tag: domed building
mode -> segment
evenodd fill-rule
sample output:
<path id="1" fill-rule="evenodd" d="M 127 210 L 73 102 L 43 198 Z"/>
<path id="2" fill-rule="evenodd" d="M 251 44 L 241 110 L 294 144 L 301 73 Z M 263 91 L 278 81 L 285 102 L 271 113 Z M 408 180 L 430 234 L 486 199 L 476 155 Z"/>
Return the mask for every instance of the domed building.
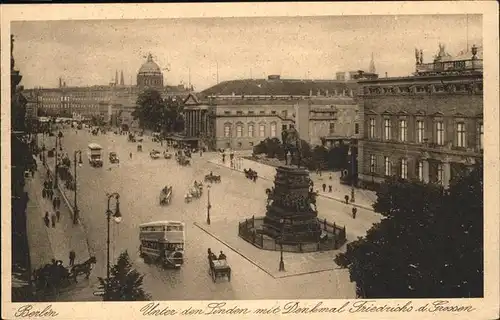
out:
<path id="1" fill-rule="evenodd" d="M 143 88 L 143 87 L 162 88 L 163 86 L 163 74 L 159 66 L 154 62 L 151 54 L 149 54 L 145 63 L 141 67 L 138 72 L 137 77 L 137 86 Z"/>

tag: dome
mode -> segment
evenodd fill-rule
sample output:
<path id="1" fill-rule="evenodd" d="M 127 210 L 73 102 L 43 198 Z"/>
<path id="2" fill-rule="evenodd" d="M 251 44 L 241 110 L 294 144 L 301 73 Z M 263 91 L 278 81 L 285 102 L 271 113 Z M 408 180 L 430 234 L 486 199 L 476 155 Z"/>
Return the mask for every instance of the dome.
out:
<path id="1" fill-rule="evenodd" d="M 138 72 L 138 74 L 162 74 L 162 73 L 159 66 L 154 62 L 151 54 L 149 54 L 147 58 L 147 62 L 144 63 L 141 67 Z"/>

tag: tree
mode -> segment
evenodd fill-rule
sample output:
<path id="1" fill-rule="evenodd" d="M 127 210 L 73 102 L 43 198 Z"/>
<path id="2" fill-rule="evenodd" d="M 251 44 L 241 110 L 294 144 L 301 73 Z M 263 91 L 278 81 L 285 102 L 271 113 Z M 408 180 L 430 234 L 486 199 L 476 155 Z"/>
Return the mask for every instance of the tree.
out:
<path id="1" fill-rule="evenodd" d="M 104 291 L 103 301 L 141 301 L 150 300 L 150 295 L 145 292 L 142 288 L 143 280 L 144 276 L 140 274 L 133 268 L 127 251 L 125 251 L 120 254 L 116 264 L 112 268 L 110 278 L 108 279 L 99 278 L 100 283 L 99 288 Z"/>
<path id="2" fill-rule="evenodd" d="M 153 89 L 147 89 L 138 96 L 135 109 L 132 113 L 134 120 L 138 119 L 141 128 L 156 130 L 158 126 L 161 126 L 164 114 L 164 103 L 163 99 L 158 91 Z"/>
<path id="3" fill-rule="evenodd" d="M 483 196 L 482 165 L 478 165 L 473 171 L 455 180 L 447 191 L 436 185 L 405 181 L 393 178 L 384 183 L 378 191 L 378 199 L 373 208 L 385 218 L 369 230 L 367 236 L 349 244 L 345 253 L 338 254 L 334 261 L 341 267 L 349 268 L 351 280 L 356 282 L 358 296 L 365 298 L 438 298 L 483 297 L 483 291 Z"/>

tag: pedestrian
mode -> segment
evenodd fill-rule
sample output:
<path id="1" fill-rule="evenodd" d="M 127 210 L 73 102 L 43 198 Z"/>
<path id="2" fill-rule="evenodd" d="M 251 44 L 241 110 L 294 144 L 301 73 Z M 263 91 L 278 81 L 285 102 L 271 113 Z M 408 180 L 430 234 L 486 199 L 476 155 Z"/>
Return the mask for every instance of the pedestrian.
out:
<path id="1" fill-rule="evenodd" d="M 56 217 L 55 213 L 52 213 L 51 217 L 52 227 L 55 228 L 56 221 L 57 217 Z"/>
<path id="2" fill-rule="evenodd" d="M 58 209 L 59 209 L 61 204 L 61 200 L 58 195 L 57 200 L 57 204 L 56 202 L 57 208 Z"/>
<path id="3" fill-rule="evenodd" d="M 132 153 L 129 154 L 130 159 L 132 159 Z"/>
<path id="4" fill-rule="evenodd" d="M 60 211 L 58 210 L 57 209 L 56 214 L 57 222 L 61 221 L 60 220 Z"/>
<path id="5" fill-rule="evenodd" d="M 332 185 L 329 185 L 328 187 L 330 194 L 332 191 Z"/>
<path id="6" fill-rule="evenodd" d="M 70 259 L 69 265 L 72 266 L 74 265 L 74 263 L 76 256 L 75 252 L 72 249 L 69 254 L 69 261 Z"/>
<path id="7" fill-rule="evenodd" d="M 55 197 L 52 199 L 53 208 L 55 211 L 57 204 L 57 197 Z"/>
<path id="8" fill-rule="evenodd" d="M 349 202 L 349 196 L 347 195 L 344 196 L 345 202 L 347 205 Z"/>
<path id="9" fill-rule="evenodd" d="M 49 214 L 47 210 L 44 217 L 44 220 L 46 227 L 49 227 L 50 220 L 49 219 Z"/>
<path id="10" fill-rule="evenodd" d="M 42 189 L 42 197 L 45 198 L 46 198 L 47 194 L 47 190 L 44 186 Z"/>
<path id="11" fill-rule="evenodd" d="M 324 182 L 322 185 L 323 192 L 326 192 L 326 188 L 327 186 Z"/>
<path id="12" fill-rule="evenodd" d="M 35 172 L 34 168 L 33 170 L 32 168 L 31 171 L 32 178 L 34 178 Z"/>
<path id="13" fill-rule="evenodd" d="M 49 196 L 52 201 L 54 194 L 54 193 L 53 189 L 51 189 L 53 188 L 49 189 Z"/>
<path id="14" fill-rule="evenodd" d="M 332 175 L 330 175 L 329 178 L 329 180 L 332 180 Z"/>
<path id="15" fill-rule="evenodd" d="M 47 177 L 50 177 L 50 171 L 48 168 L 46 172 Z"/>
<path id="16" fill-rule="evenodd" d="M 223 154 L 222 157 L 222 161 L 225 165 L 225 154 Z"/>
<path id="17" fill-rule="evenodd" d="M 356 218 L 357 208 L 355 207 L 352 208 L 352 214 L 354 220 Z"/>

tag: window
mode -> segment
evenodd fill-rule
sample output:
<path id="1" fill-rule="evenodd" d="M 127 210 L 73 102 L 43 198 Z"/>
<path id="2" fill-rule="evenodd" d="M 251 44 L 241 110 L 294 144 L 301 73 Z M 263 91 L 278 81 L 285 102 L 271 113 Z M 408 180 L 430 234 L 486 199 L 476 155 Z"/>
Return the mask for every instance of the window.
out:
<path id="1" fill-rule="evenodd" d="M 424 180 L 423 167 L 424 165 L 422 160 L 420 160 L 419 162 L 418 160 L 417 167 L 417 172 L 418 178 L 421 182 L 422 181 Z"/>
<path id="2" fill-rule="evenodd" d="M 253 142 L 249 142 L 249 144 L 252 148 L 254 145 L 254 143 Z"/>
<path id="3" fill-rule="evenodd" d="M 484 127 L 483 123 L 480 123 L 479 126 L 479 140 L 478 142 L 480 150 L 483 150 L 484 143 L 483 136 L 484 131 Z"/>
<path id="4" fill-rule="evenodd" d="M 271 111 L 271 114 L 275 115 L 276 113 L 276 111 Z"/>
<path id="5" fill-rule="evenodd" d="M 242 142 L 238 142 L 238 147 L 242 148 L 240 147 L 242 147 Z"/>
<path id="6" fill-rule="evenodd" d="M 264 124 L 260 124 L 259 127 L 259 136 L 261 137 L 265 137 L 265 126 Z"/>
<path id="7" fill-rule="evenodd" d="M 384 156 L 384 171 L 386 176 L 390 176 L 391 174 L 391 168 L 392 170 L 391 165 L 390 158 L 386 156 L 385 158 Z"/>
<path id="8" fill-rule="evenodd" d="M 272 122 L 274 123 L 271 123 L 270 127 L 271 133 L 271 137 L 276 137 L 276 123 Z"/>
<path id="9" fill-rule="evenodd" d="M 237 111 L 236 114 L 239 115 L 243 115 L 243 112 L 241 111 Z"/>
<path id="10" fill-rule="evenodd" d="M 373 155 L 370 155 L 370 173 L 375 173 L 376 163 L 376 159 L 375 155 L 371 154 Z"/>
<path id="11" fill-rule="evenodd" d="M 390 119 L 384 119 L 384 139 L 386 140 L 390 140 L 391 138 L 391 123 Z"/>
<path id="12" fill-rule="evenodd" d="M 425 131 L 424 122 L 423 120 L 417 120 L 417 143 L 423 143 L 425 135 Z"/>
<path id="13" fill-rule="evenodd" d="M 231 125 L 229 124 L 225 124 L 224 127 L 224 137 L 230 137 L 231 131 Z"/>
<path id="14" fill-rule="evenodd" d="M 330 135 L 334 135 L 335 131 L 335 123 L 330 123 L 329 126 L 329 133 Z"/>
<path id="15" fill-rule="evenodd" d="M 439 145 L 444 145 L 444 125 L 443 121 L 439 121 L 437 122 L 436 123 L 436 143 Z"/>
<path id="16" fill-rule="evenodd" d="M 375 128 L 376 122 L 375 118 L 370 118 L 369 121 L 369 138 L 373 139 L 374 137 L 375 139 Z"/>
<path id="17" fill-rule="evenodd" d="M 443 183 L 444 177 L 443 179 L 444 170 L 442 162 L 441 164 L 440 162 L 437 166 L 437 177 L 438 183 Z"/>
<path id="18" fill-rule="evenodd" d="M 262 110 L 258 113 L 261 114 L 265 114 L 265 111 Z"/>
<path id="19" fill-rule="evenodd" d="M 353 133 L 358 134 L 359 134 L 359 124 L 357 123 L 355 123 L 355 132 Z"/>
<path id="20" fill-rule="evenodd" d="M 230 111 L 224 111 L 224 115 L 230 115 Z"/>
<path id="21" fill-rule="evenodd" d="M 288 125 L 284 124 L 282 126 L 282 131 L 286 131 L 287 130 L 287 126 Z"/>
<path id="22" fill-rule="evenodd" d="M 465 123 L 461 122 L 459 123 L 457 123 L 457 127 L 456 131 L 457 135 L 457 147 L 465 148 L 466 146 L 466 140 L 465 142 L 466 136 Z"/>
<path id="23" fill-rule="evenodd" d="M 248 127 L 248 137 L 249 137 L 253 138 L 254 136 L 254 124 L 249 124 Z"/>
<path id="24" fill-rule="evenodd" d="M 243 135 L 243 125 L 241 124 L 237 124 L 236 129 L 236 133 L 237 137 L 242 137 Z"/>
<path id="25" fill-rule="evenodd" d="M 407 159 L 403 158 L 401 160 L 401 168 L 400 177 L 403 179 L 407 179 L 408 175 L 408 163 Z"/>
<path id="26" fill-rule="evenodd" d="M 249 116 L 250 115 L 254 115 L 256 113 L 253 111 L 248 111 Z"/>
<path id="27" fill-rule="evenodd" d="M 403 142 L 407 141 L 407 121 L 405 120 L 401 120 L 399 121 L 400 137 L 400 141 Z"/>

